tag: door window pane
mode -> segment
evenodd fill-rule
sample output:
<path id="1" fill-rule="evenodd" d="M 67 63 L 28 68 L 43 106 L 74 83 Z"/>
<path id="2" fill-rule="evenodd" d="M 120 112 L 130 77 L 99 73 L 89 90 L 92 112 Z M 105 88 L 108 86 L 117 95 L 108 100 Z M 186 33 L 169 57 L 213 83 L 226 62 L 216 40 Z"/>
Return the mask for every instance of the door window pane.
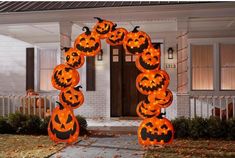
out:
<path id="1" fill-rule="evenodd" d="M 235 44 L 220 44 L 220 63 L 221 85 L 221 89 L 224 90 L 235 90 Z"/>
<path id="2" fill-rule="evenodd" d="M 191 48 L 192 74 L 192 90 L 213 90 L 213 46 L 211 45 L 192 45 Z"/>

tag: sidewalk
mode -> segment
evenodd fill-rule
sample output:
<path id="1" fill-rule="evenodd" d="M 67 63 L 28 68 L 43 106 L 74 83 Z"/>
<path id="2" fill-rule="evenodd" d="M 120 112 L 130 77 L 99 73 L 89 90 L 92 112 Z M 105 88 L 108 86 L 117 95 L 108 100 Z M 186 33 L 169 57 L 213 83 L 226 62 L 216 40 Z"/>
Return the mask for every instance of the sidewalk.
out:
<path id="1" fill-rule="evenodd" d="M 115 135 L 117 136 L 109 137 L 93 137 L 81 140 L 77 144 L 69 146 L 50 157 L 53 158 L 104 158 L 140 158 L 143 156 L 144 152 L 141 146 L 140 147 L 138 143 L 137 136 L 135 135 Z"/>

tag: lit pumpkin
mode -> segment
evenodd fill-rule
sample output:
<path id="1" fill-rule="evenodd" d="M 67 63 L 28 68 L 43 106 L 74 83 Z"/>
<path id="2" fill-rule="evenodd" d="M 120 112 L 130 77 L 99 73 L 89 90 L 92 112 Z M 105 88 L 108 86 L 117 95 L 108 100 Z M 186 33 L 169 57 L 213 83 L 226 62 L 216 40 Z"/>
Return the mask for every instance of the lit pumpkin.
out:
<path id="1" fill-rule="evenodd" d="M 79 68 L 84 64 L 85 60 L 83 55 L 79 54 L 77 50 L 73 48 L 70 48 L 69 50 L 65 52 L 66 62 L 67 65 L 73 68 L 77 69 Z"/>
<path id="2" fill-rule="evenodd" d="M 69 87 L 73 87 L 77 85 L 80 79 L 79 74 L 76 70 L 77 69 L 70 68 L 70 67 L 63 64 L 60 64 L 54 68 L 53 74 L 51 80 L 53 87 L 59 90 L 65 89 L 65 88 Z"/>
<path id="3" fill-rule="evenodd" d="M 143 120 L 138 129 L 138 140 L 140 144 L 145 146 L 152 145 L 160 145 L 172 143 L 174 135 L 174 130 L 173 126 L 169 120 L 165 118 L 163 118 L 161 114 L 159 116 L 145 119 Z"/>
<path id="4" fill-rule="evenodd" d="M 148 95 L 154 92 L 155 91 L 163 90 L 167 88 L 169 84 L 169 78 L 168 74 L 164 71 L 162 70 L 158 70 L 160 71 L 156 71 L 147 73 L 142 73 L 137 76 L 136 82 L 136 86 L 139 92 L 145 95 Z"/>
<path id="5" fill-rule="evenodd" d="M 80 53 L 85 56 L 94 56 L 100 52 L 101 48 L 101 44 L 100 39 L 98 34 L 92 31 L 92 32 L 90 31 L 88 27 L 83 27 L 82 31 L 86 30 L 86 32 L 79 35 L 76 39 L 74 43 L 74 46 L 79 52 Z"/>
<path id="6" fill-rule="evenodd" d="M 150 103 L 147 97 L 146 100 L 141 101 L 137 106 L 136 111 L 138 116 L 142 118 L 142 119 L 149 118 L 159 115 L 161 112 L 161 108 L 152 104 L 151 101 Z"/>
<path id="7" fill-rule="evenodd" d="M 95 33 L 96 31 L 96 33 L 100 35 L 98 36 L 102 39 L 108 38 L 107 37 L 110 32 L 111 32 L 113 24 L 111 21 L 105 20 L 98 17 L 93 17 L 98 20 L 98 21 L 94 27 L 93 29 Z"/>
<path id="8" fill-rule="evenodd" d="M 107 39 L 106 37 L 106 42 L 110 44 L 112 46 L 122 45 L 127 33 L 127 30 L 123 28 L 116 28 L 117 25 L 115 25 L 117 24 L 113 25 L 112 30 L 113 31 L 109 33 Z"/>
<path id="9" fill-rule="evenodd" d="M 84 100 L 84 96 L 82 92 L 80 91 L 80 87 L 82 86 L 78 86 L 76 87 L 70 87 L 61 91 L 59 95 L 59 99 L 62 104 L 70 107 L 73 109 L 75 109 L 79 107 L 83 104 Z"/>
<path id="10" fill-rule="evenodd" d="M 50 139 L 56 142 L 65 142 L 69 143 L 76 142 L 78 138 L 79 132 L 79 125 L 77 120 L 70 108 L 64 106 L 58 102 L 56 102 L 60 105 L 54 109 L 48 125 L 48 132 Z"/>
<path id="11" fill-rule="evenodd" d="M 142 54 L 137 56 L 136 61 L 136 66 L 140 71 L 145 72 L 154 71 L 159 70 L 160 66 L 160 53 L 159 49 L 156 49 L 152 47 L 151 47 L 144 52 Z"/>
<path id="12" fill-rule="evenodd" d="M 152 105 L 156 105 L 161 108 L 166 108 L 171 105 L 171 104 L 173 100 L 173 96 L 172 92 L 168 89 L 167 90 L 157 91 L 154 92 L 148 96 L 149 101 L 152 103 L 154 104 Z"/>
<path id="13" fill-rule="evenodd" d="M 142 31 L 138 31 L 139 26 L 136 26 L 132 32 L 130 32 L 127 34 L 125 39 L 123 45 L 126 51 L 132 54 L 137 54 L 141 53 L 145 51 L 151 46 L 151 42 L 150 38 L 146 33 Z"/>

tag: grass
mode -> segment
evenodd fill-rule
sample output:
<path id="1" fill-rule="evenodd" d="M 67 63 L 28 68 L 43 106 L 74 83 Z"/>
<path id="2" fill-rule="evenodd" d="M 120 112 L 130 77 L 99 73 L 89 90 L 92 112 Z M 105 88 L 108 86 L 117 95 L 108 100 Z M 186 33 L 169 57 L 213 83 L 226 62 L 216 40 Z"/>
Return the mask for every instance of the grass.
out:
<path id="1" fill-rule="evenodd" d="M 42 136 L 20 135 L 0 134 L 0 158 L 10 157 L 19 158 L 23 158 L 21 157 L 28 158 L 32 158 L 30 157 L 38 158 L 47 157 L 52 154 L 61 149 L 66 145 L 62 144 L 56 144 L 51 141 L 48 136 Z"/>
<path id="2" fill-rule="evenodd" d="M 214 140 L 182 140 L 176 139 L 178 140 L 174 140 L 174 143 L 170 145 L 163 147 L 156 148 L 151 150 L 147 150 L 144 155 L 145 158 L 153 158 L 162 157 L 173 158 L 190 157 L 188 158 L 195 157 L 221 157 L 225 158 L 226 157 L 230 158 L 235 157 L 235 141 Z"/>

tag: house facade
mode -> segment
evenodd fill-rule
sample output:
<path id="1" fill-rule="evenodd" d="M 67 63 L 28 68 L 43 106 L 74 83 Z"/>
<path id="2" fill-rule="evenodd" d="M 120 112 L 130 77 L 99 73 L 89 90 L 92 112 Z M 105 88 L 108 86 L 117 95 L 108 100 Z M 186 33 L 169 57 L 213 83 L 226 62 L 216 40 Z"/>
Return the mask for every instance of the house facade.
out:
<path id="1" fill-rule="evenodd" d="M 235 76 L 235 2 L 195 3 L 135 2 L 13 2 L 0 2 L 0 68 L 2 73 L 0 77 L 1 97 L 6 97 L 24 94 L 27 89 L 33 89 L 42 96 L 58 96 L 58 91 L 52 88 L 50 80 L 53 68 L 57 65 L 64 62 L 64 56 L 63 47 L 71 47 L 77 36 L 82 33 L 83 26 L 93 27 L 96 21 L 93 17 L 101 17 L 117 23 L 118 27 L 123 27 L 130 31 L 136 26 L 140 26 L 140 30 L 144 31 L 150 35 L 152 41 L 161 51 L 161 68 L 168 72 L 171 78 L 169 89 L 174 93 L 174 100 L 171 106 L 166 109 L 167 117 L 171 119 L 181 116 L 191 117 L 197 115 L 207 117 L 219 111 L 219 116 L 223 117 L 224 112 L 227 118 L 231 111 L 234 118 L 235 108 L 235 80 L 232 80 Z M 89 58 L 79 71 L 81 78 L 80 84 L 85 96 L 85 103 L 74 112 L 90 118 L 136 117 L 135 109 L 137 105 L 143 98 L 135 88 L 135 81 L 138 71 L 135 67 L 135 56 L 125 52 L 122 47 L 110 47 L 103 39 L 102 44 L 102 53 L 94 58 Z M 16 106 L 20 106 L 20 101 L 11 101 L 6 105 L 7 100 L 1 99 L 0 113 L 7 113 L 9 104 L 11 104 L 10 111 Z M 168 51 L 173 49 L 173 54 Z"/>

